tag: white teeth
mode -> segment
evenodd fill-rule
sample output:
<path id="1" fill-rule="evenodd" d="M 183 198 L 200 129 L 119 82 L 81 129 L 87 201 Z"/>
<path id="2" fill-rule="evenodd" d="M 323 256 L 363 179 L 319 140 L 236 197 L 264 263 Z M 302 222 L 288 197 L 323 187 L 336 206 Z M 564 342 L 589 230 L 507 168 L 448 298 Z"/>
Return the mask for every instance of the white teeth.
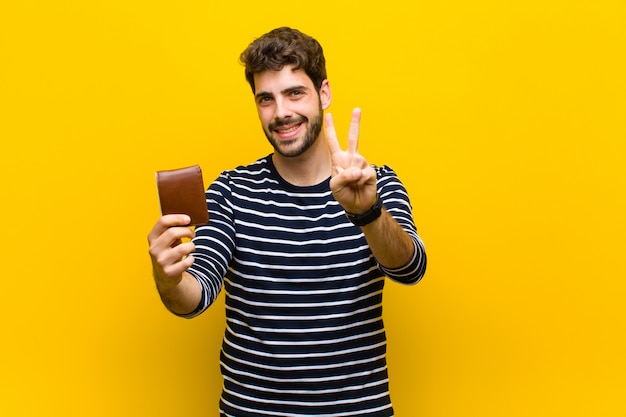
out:
<path id="1" fill-rule="evenodd" d="M 296 130 L 297 130 L 298 126 L 294 126 L 294 127 L 284 130 L 278 130 L 279 133 L 284 134 L 292 132 Z"/>

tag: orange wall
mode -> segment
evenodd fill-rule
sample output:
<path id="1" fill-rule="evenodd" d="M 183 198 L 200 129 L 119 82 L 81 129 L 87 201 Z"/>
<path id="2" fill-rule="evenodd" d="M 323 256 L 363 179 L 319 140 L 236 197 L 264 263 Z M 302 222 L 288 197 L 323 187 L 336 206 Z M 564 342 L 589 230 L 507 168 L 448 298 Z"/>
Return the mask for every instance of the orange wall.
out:
<path id="1" fill-rule="evenodd" d="M 218 353 L 223 326 L 222 298 L 207 314 L 190 322 L 173 317 L 161 306 L 151 280 L 146 237 L 158 214 L 154 170 L 201 163 L 207 183 L 225 169 L 269 153 L 237 56 L 254 37 L 278 25 L 293 25 L 318 38 L 325 47 L 333 96 L 332 110 L 340 132 L 346 133 L 351 107 L 363 107 L 361 151 L 372 162 L 394 166 L 410 190 L 417 223 L 429 253 L 429 271 L 420 285 L 410 288 L 388 283 L 385 298 L 392 394 L 398 416 L 620 416 L 626 414 L 625 306 L 626 157 L 626 6 L 622 0 L 493 2 L 488 0 L 394 2 L 375 7 L 354 1 L 321 1 L 307 5 L 245 2 L 223 4 L 196 0 L 79 2 L 34 0 L 0 5 L 0 212 L 2 220 L 0 315 L 3 337 L 0 346 L 0 416 L 214 416 L 220 387 Z"/>

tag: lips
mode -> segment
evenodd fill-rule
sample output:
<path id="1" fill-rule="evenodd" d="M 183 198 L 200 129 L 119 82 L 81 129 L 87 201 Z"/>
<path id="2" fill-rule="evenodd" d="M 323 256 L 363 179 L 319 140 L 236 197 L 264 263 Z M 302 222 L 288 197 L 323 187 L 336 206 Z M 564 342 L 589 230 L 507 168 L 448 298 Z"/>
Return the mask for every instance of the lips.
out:
<path id="1" fill-rule="evenodd" d="M 275 132 L 282 138 L 288 138 L 292 136 L 299 131 L 301 124 L 297 124 L 295 125 L 291 125 L 287 127 L 281 127 L 280 129 L 276 129 Z"/>
<path id="2" fill-rule="evenodd" d="M 305 121 L 303 120 L 299 120 L 295 121 L 291 121 L 287 123 L 284 122 L 280 123 L 276 123 L 271 126 L 271 130 L 275 132 L 281 139 L 290 139 L 298 135 Z"/>

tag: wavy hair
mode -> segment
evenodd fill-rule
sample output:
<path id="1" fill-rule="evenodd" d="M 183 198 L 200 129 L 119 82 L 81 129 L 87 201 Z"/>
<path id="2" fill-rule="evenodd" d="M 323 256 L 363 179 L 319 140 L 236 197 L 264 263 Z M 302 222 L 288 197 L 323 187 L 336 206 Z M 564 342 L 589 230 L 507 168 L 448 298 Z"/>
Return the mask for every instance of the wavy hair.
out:
<path id="1" fill-rule="evenodd" d="M 245 67 L 245 76 L 252 89 L 253 94 L 255 93 L 254 74 L 269 70 L 279 71 L 286 65 L 293 65 L 293 69 L 303 69 L 319 92 L 323 81 L 327 78 L 323 49 L 317 40 L 295 29 L 287 27 L 280 27 L 265 34 L 253 41 L 240 55 L 240 61 Z"/>

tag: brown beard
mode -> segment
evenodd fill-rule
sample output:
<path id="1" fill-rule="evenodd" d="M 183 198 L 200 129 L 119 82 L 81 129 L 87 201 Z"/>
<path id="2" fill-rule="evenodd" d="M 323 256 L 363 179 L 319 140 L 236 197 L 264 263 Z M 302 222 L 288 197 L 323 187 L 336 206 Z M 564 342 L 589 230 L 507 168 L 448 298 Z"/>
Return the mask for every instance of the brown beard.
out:
<path id="1" fill-rule="evenodd" d="M 268 140 L 273 147 L 276 153 L 286 157 L 296 157 L 303 154 L 315 143 L 321 132 L 322 126 L 323 111 L 320 100 L 318 114 L 311 119 L 309 119 L 303 116 L 298 119 L 287 120 L 280 122 L 275 122 L 269 125 L 268 129 L 262 128 Z M 288 152 L 283 151 L 272 136 L 272 133 L 276 128 L 286 124 L 301 123 L 306 123 L 311 121 L 309 128 L 307 130 L 304 142 L 297 148 L 293 149 Z"/>

